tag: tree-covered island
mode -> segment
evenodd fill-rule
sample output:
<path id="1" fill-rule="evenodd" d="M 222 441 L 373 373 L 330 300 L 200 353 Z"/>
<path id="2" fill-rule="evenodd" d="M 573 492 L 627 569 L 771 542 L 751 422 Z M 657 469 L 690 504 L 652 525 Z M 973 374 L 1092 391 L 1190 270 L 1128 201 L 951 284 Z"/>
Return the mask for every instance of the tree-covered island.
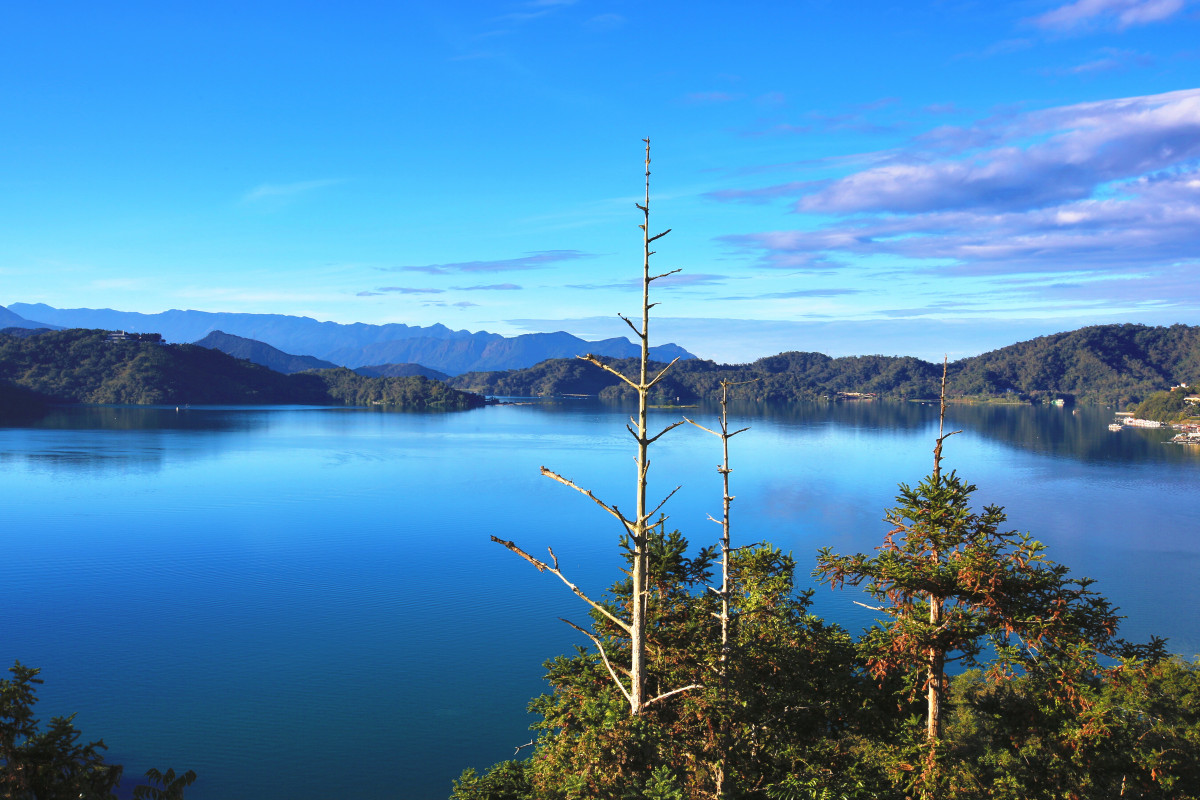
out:
<path id="1" fill-rule="evenodd" d="M 255 404 L 370 405 L 423 410 L 460 410 L 481 407 L 485 402 L 482 396 L 450 388 L 442 382 L 420 377 L 364 377 L 344 368 L 322 369 L 286 375 L 207 347 L 114 337 L 107 331 L 74 329 L 16 336 L 0 334 L 0 403 L 14 414 L 32 412 L 46 403 L 125 404 Z"/>

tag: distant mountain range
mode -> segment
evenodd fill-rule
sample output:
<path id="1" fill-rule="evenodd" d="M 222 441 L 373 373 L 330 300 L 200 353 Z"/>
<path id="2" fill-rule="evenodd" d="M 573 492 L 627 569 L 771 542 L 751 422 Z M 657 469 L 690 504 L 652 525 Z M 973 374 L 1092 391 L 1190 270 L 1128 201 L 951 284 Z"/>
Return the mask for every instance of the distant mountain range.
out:
<path id="1" fill-rule="evenodd" d="M 7 308 L 0 306 L 0 329 L 9 328 L 38 329 L 38 328 L 59 329 L 59 326 L 52 325 L 47 323 L 30 321 L 20 316 Z"/>
<path id="2" fill-rule="evenodd" d="M 350 368 L 372 365 L 415 364 L 453 375 L 465 372 L 517 369 L 551 358 L 567 358 L 587 353 L 618 358 L 633 357 L 639 352 L 638 347 L 623 337 L 590 342 L 564 332 L 528 334 L 511 337 L 485 332 L 454 331 L 441 324 L 424 327 L 395 323 L 383 325 L 320 322 L 311 318 L 269 314 L 220 313 L 173 310 L 152 315 L 108 309 L 59 309 L 43 304 L 12 303 L 7 309 L 0 307 L 0 327 L 80 328 L 160 333 L 167 342 L 190 343 L 217 331 L 264 343 L 285 353 L 298 353 Z M 652 348 L 652 357 L 662 360 L 695 358 L 678 345 L 668 344 Z"/>
<path id="3" fill-rule="evenodd" d="M 238 358 L 244 359 L 281 373 L 288 374 L 309 370 L 335 368 L 339 365 L 310 356 L 300 356 L 286 353 L 263 342 L 218 331 L 214 331 L 193 344 L 217 350 Z M 405 363 L 393 364 L 356 367 L 354 372 L 366 377 L 408 377 L 419 376 L 443 381 L 449 377 L 446 373 L 425 367 L 419 364 Z"/>

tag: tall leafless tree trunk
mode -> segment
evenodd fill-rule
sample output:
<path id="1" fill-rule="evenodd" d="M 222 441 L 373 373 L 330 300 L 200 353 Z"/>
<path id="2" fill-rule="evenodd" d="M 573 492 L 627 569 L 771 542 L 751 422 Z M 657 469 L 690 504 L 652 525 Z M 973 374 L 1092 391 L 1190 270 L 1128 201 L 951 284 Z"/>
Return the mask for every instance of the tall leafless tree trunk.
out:
<path id="1" fill-rule="evenodd" d="M 618 618 L 602 605 L 592 600 L 559 571 L 557 560 L 551 550 L 552 566 L 531 556 L 509 541 L 491 537 L 530 562 L 541 571 L 550 571 L 566 583 L 572 591 L 625 632 L 630 638 L 630 665 L 628 671 L 628 687 L 620 678 L 599 638 L 571 622 L 563 620 L 590 638 L 597 647 L 612 679 L 628 701 L 631 715 L 638 715 L 649 704 L 699 686 L 691 685 L 671 690 L 649 699 L 645 698 L 647 678 L 646 639 L 648 588 L 648 555 L 650 538 L 658 524 L 651 521 L 675 490 L 653 509 L 648 510 L 647 494 L 650 446 L 665 433 L 683 423 L 678 421 L 651 437 L 648 431 L 649 393 L 678 359 L 674 360 L 655 375 L 650 377 L 649 342 L 649 312 L 656 304 L 649 301 L 650 283 L 680 270 L 651 276 L 650 271 L 651 244 L 671 231 L 649 234 L 650 202 L 650 141 L 645 138 L 645 202 L 636 204 L 643 214 L 643 222 L 638 226 L 643 230 L 642 317 L 640 329 L 626 317 L 620 316 L 640 340 L 641 354 L 638 377 L 635 381 L 591 354 L 580 357 L 618 377 L 635 391 L 638 397 L 638 414 L 627 427 L 637 443 L 636 470 L 636 511 L 633 518 L 626 517 L 618 508 L 599 499 L 593 493 L 543 466 L 542 474 L 584 494 L 621 522 L 632 548 L 630 615 L 628 622 Z"/>
<path id="2" fill-rule="evenodd" d="M 728 411 L 727 407 L 729 386 L 737 384 L 722 380 L 721 412 L 719 418 L 719 432 L 710 429 L 686 417 L 686 422 L 721 438 L 723 459 L 717 470 L 722 477 L 723 486 L 722 499 L 723 515 L 721 520 L 715 520 L 710 514 L 709 519 L 722 525 L 721 541 L 722 557 L 721 561 L 722 579 L 720 591 L 714 590 L 721 600 L 721 610 L 719 615 L 721 635 L 721 649 L 719 658 L 720 674 L 724 674 L 724 666 L 728 660 L 730 616 L 730 579 L 729 570 L 731 553 L 730 508 L 735 497 L 730 494 L 730 474 L 733 470 L 729 465 L 729 439 L 749 428 L 742 428 L 731 433 L 728 428 Z"/>
<path id="3" fill-rule="evenodd" d="M 927 699 L 927 724 L 926 739 L 932 746 L 941 736 L 941 702 L 945 687 L 945 653 L 940 647 L 931 647 L 928 652 Z M 940 392 L 939 423 L 939 431 L 934 450 L 934 461 L 933 478 L 935 482 L 939 479 L 942 457 L 942 449 L 945 439 L 962 431 L 944 432 L 944 426 L 946 407 L 946 383 L 948 358 L 944 358 Z M 930 592 L 929 597 L 930 623 L 931 629 L 935 630 L 941 625 L 944 608 L 945 598 Z M 936 563 L 940 560 L 941 554 L 935 549 L 930 555 L 930 559 Z"/>
<path id="4" fill-rule="evenodd" d="M 722 379 L 721 412 L 719 418 L 719 432 L 708 428 L 690 419 L 684 419 L 694 426 L 721 438 L 723 459 L 717 470 L 722 477 L 722 520 L 715 520 L 710 514 L 709 519 L 721 524 L 721 588 L 717 590 L 709 588 L 718 595 L 721 604 L 719 614 L 721 645 L 717 670 L 717 677 L 723 697 L 725 687 L 730 647 L 730 597 L 732 588 L 730 584 L 730 561 L 733 550 L 731 543 L 730 511 L 734 496 L 730 494 L 729 440 L 734 436 L 749 429 L 745 427 L 730 433 L 728 425 L 728 387 L 733 384 Z M 715 765 L 714 781 L 715 785 L 714 796 L 719 799 L 726 797 L 724 762 L 728 752 L 729 740 L 728 723 L 722 719 L 718 732 L 719 752 L 720 761 Z"/>

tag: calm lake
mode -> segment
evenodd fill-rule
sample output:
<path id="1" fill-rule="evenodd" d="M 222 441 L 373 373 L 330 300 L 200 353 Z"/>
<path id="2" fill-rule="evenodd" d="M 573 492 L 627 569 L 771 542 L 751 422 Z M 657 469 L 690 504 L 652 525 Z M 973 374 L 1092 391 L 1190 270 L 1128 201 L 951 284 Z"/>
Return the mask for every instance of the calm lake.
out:
<path id="1" fill-rule="evenodd" d="M 556 618 L 586 622 L 585 609 L 563 586 L 489 540 L 490 534 L 513 540 L 536 556 L 552 545 L 569 577 L 596 594 L 618 578 L 617 524 L 588 500 L 539 474 L 543 464 L 622 507 L 633 505 L 633 446 L 623 426 L 629 409 L 571 403 L 502 406 L 455 414 L 410 414 L 322 408 L 84 408 L 58 411 L 34 426 L 0 428 L 4 557 L 0 561 L 0 660 L 41 667 L 40 717 L 76 712 L 84 737 L 105 739 L 111 761 L 126 764 L 126 792 L 148 767 L 195 769 L 200 777 L 187 796 L 196 800 L 445 798 L 461 769 L 506 759 L 530 737 L 525 704 L 543 690 L 541 661 L 587 641 Z M 976 501 L 1006 506 L 1011 526 L 1046 542 L 1050 557 L 1098 581 L 1097 588 L 1122 608 L 1126 638 L 1166 635 L 1174 652 L 1200 653 L 1199 449 L 1166 444 L 1164 431 L 1108 431 L 1109 409 L 952 406 L 945 464 L 978 485 Z M 875 548 L 888 529 L 881 519 L 901 481 L 917 483 L 931 468 L 937 408 L 916 404 L 847 404 L 736 412 L 735 424 L 752 428 L 731 442 L 735 543 L 768 540 L 798 558 L 798 585 L 807 586 L 818 546 L 851 553 Z M 693 543 L 711 544 L 720 530 L 705 515 L 720 515 L 719 440 L 686 425 L 664 437 L 652 450 L 653 495 L 683 486 L 664 509 Z M 815 611 L 858 632 L 873 614 L 852 604 L 857 594 L 820 590 Z M 712 428 L 714 409 L 690 409 L 687 413 Z M 659 426 L 680 418 L 678 409 L 654 414 Z"/>

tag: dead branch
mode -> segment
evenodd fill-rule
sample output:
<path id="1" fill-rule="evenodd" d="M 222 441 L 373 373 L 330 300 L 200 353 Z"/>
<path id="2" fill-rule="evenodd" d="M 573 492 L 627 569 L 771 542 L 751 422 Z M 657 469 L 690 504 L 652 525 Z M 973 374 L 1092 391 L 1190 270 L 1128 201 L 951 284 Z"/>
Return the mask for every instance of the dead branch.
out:
<path id="1" fill-rule="evenodd" d="M 644 516 L 640 522 L 644 522 L 654 516 L 661 508 L 682 486 L 678 486 L 673 490 L 651 511 Z"/>
<path id="2" fill-rule="evenodd" d="M 624 321 L 632 330 L 638 337 L 644 339 L 646 335 L 641 331 L 626 317 L 622 314 L 618 313 L 618 317 Z"/>
<path id="3" fill-rule="evenodd" d="M 683 420 L 672 424 L 664 428 L 660 433 L 646 440 L 646 444 L 652 444 L 668 432 L 683 424 Z"/>
<path id="4" fill-rule="evenodd" d="M 543 476 L 549 477 L 558 482 L 583 494 L 591 499 L 597 504 L 619 520 L 628 529 L 634 523 L 624 517 L 615 506 L 610 506 L 599 499 L 589 490 L 584 489 L 573 482 L 542 466 L 539 470 Z"/>
<path id="5" fill-rule="evenodd" d="M 531 747 L 535 744 L 535 740 L 536 739 L 532 738 L 528 743 L 517 746 L 514 751 L 514 756 L 518 754 L 522 748 Z"/>
<path id="6" fill-rule="evenodd" d="M 858 601 L 851 601 L 856 605 L 875 611 L 879 611 L 881 612 L 887 610 L 883 607 L 879 607 L 867 605 Z"/>
<path id="7" fill-rule="evenodd" d="M 586 354 L 578 357 L 595 365 L 619 378 L 631 387 L 636 390 L 640 389 L 639 385 L 627 377 L 619 371 L 601 361 L 595 356 L 591 354 Z"/>
<path id="8" fill-rule="evenodd" d="M 681 272 L 683 268 L 678 268 L 665 273 L 647 278 L 650 282 L 674 274 Z M 653 252 L 649 254 L 653 255 Z"/>
<path id="9" fill-rule="evenodd" d="M 648 706 L 653 703 L 688 690 L 703 688 L 702 684 L 692 684 L 665 693 L 646 701 L 642 706 Z"/>
<path id="10" fill-rule="evenodd" d="M 595 645 L 598 649 L 604 663 L 607 668 L 612 679 L 625 697 L 627 701 L 632 703 L 632 699 L 630 693 L 624 686 L 618 677 L 599 639 L 595 635 L 570 621 L 560 617 L 560 620 L 579 631 L 589 638 Z"/>
<path id="11" fill-rule="evenodd" d="M 665 375 L 670 368 L 680 359 L 676 357 L 659 372 L 645 387 L 648 390 L 658 383 Z"/>
<path id="12" fill-rule="evenodd" d="M 672 229 L 667 229 L 666 231 L 650 237 L 646 241 L 647 244 L 661 238 L 671 232 Z"/>
<path id="13" fill-rule="evenodd" d="M 617 617 L 604 606 L 588 597 L 559 570 L 557 559 L 552 550 L 548 548 L 554 563 L 553 566 L 547 564 L 532 556 L 510 541 L 491 536 L 491 540 L 504 546 L 508 549 L 526 560 L 537 568 L 539 572 L 548 571 L 556 576 L 575 594 L 627 633 L 631 631 L 630 625 Z"/>

